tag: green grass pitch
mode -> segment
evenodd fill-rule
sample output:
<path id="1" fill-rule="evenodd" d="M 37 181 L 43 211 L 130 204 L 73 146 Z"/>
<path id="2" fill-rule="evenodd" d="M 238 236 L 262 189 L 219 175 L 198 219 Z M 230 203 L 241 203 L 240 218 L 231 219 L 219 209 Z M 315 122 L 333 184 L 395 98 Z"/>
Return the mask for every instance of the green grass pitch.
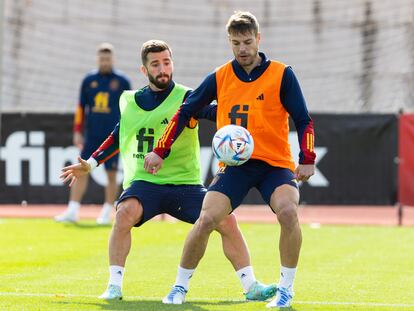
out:
<path id="1" fill-rule="evenodd" d="M 127 261 L 123 290 L 124 300 L 117 302 L 106 302 L 95 298 L 105 290 L 108 277 L 107 246 L 110 227 L 97 227 L 91 222 L 82 222 L 78 225 L 62 225 L 46 219 L 0 219 L 0 310 L 193 310 L 197 311 L 212 310 L 266 310 L 264 302 L 244 302 L 240 283 L 229 262 L 224 258 L 219 237 L 216 233 L 212 234 L 207 252 L 191 281 L 186 304 L 181 306 L 162 305 L 161 300 L 175 280 L 175 275 L 185 236 L 191 227 L 183 223 L 150 222 L 138 229 L 133 229 L 133 245 Z M 291 310 L 414 310 L 414 228 L 342 226 L 323 226 L 317 229 L 303 225 L 303 246 L 295 286 L 296 295 Z M 257 279 L 267 283 L 278 281 L 279 260 L 277 243 L 279 234 L 279 225 L 259 224 L 240 224 L 249 246 Z"/>

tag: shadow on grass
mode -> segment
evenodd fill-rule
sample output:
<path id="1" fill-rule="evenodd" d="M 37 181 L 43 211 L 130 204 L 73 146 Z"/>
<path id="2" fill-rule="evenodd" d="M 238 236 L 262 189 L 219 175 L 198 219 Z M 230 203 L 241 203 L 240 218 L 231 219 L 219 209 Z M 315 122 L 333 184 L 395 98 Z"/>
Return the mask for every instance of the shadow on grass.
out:
<path id="1" fill-rule="evenodd" d="M 81 229 L 98 229 L 111 228 L 112 226 L 112 224 L 104 225 L 99 225 L 95 223 L 89 222 L 80 222 L 76 223 L 64 223 L 62 224 L 66 227 L 73 227 Z"/>
<path id="2" fill-rule="evenodd" d="M 131 310 L 154 311 L 172 310 L 187 311 L 207 311 L 212 309 L 207 306 L 228 306 L 232 306 L 230 310 L 249 310 L 248 306 L 250 302 L 226 301 L 211 301 L 207 302 L 199 301 L 188 301 L 181 305 L 168 305 L 162 304 L 162 302 L 158 300 L 154 301 L 148 300 L 138 300 L 136 301 L 126 300 L 120 301 L 110 301 L 88 302 L 79 302 L 79 305 L 90 308 L 92 310 Z M 291 307 L 287 308 L 276 308 L 272 310 L 291 311 L 298 311 L 297 309 Z M 73 302 L 65 301 L 55 302 L 60 305 L 73 305 Z M 266 309 L 265 304 L 262 309 Z"/>

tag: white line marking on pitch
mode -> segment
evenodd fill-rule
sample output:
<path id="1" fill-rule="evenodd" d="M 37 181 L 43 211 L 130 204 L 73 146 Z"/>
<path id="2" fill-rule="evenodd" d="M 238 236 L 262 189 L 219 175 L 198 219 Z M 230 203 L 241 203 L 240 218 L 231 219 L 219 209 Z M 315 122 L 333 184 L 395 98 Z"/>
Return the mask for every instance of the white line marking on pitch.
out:
<path id="1" fill-rule="evenodd" d="M 379 307 L 389 307 L 406 308 L 410 308 L 414 307 L 414 304 L 410 304 L 398 303 L 397 304 L 376 302 L 345 302 L 323 301 L 294 301 L 293 305 L 294 304 L 325 305 L 352 305 L 356 306 Z M 35 293 L 27 293 L 5 292 L 0 292 L 0 296 L 30 297 L 44 297 L 67 298 L 74 298 L 78 297 L 83 298 L 96 298 L 97 300 L 97 295 L 68 294 Z M 242 303 L 247 301 L 243 299 L 210 298 L 206 298 L 194 297 L 185 300 L 190 302 L 205 301 L 232 302 L 238 302 Z M 161 303 L 162 298 L 160 297 L 134 296 L 123 296 L 128 300 L 160 301 Z"/>

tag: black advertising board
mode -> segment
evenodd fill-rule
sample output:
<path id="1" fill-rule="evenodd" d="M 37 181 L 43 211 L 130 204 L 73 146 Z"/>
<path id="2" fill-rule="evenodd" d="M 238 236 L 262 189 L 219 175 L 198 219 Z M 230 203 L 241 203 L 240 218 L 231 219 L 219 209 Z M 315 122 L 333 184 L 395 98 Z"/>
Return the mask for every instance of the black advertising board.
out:
<path id="1" fill-rule="evenodd" d="M 395 203 L 397 190 L 397 167 L 396 160 L 398 153 L 398 118 L 394 115 L 375 115 L 371 114 L 359 115 L 313 114 L 315 129 L 315 147 L 317 155 L 316 173 L 309 182 L 301 185 L 301 203 L 313 204 L 387 205 Z M 30 203 L 67 203 L 69 190 L 58 178 L 61 167 L 75 161 L 79 152 L 72 144 L 72 115 L 66 114 L 3 114 L 1 125 L 0 156 L 0 203 L 19 203 L 24 200 Z M 202 120 L 200 124 L 201 161 L 203 180 L 207 186 L 217 168 L 216 161 L 211 151 L 211 139 L 215 131 L 215 123 Z M 93 172 L 84 201 L 86 203 L 102 203 L 104 193 L 102 185 L 107 181 L 102 167 Z M 290 140 L 292 152 L 296 160 L 299 149 L 295 128 L 291 125 Z M 252 190 L 243 202 L 249 204 L 263 204 L 259 192 Z M 122 180 L 121 170 L 118 175 L 118 181 Z"/>

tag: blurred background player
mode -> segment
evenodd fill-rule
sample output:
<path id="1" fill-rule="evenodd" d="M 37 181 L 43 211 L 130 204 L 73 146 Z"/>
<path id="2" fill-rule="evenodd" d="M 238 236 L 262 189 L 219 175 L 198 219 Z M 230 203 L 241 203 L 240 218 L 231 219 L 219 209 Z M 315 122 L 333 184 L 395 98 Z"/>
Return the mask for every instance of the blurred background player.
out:
<path id="1" fill-rule="evenodd" d="M 227 25 L 228 39 L 235 58 L 207 76 L 199 87 L 193 91 L 171 120 L 164 134 L 151 153 L 146 155 L 145 166 L 148 173 L 155 173 L 161 168 L 164 158 L 174 154 L 173 144 L 192 115 L 213 101 L 217 99 L 217 129 L 229 124 L 237 124 L 249 129 L 254 141 L 254 151 L 250 160 L 239 166 L 227 166 L 218 172 L 209 187 L 203 203 L 203 207 L 199 218 L 187 237 L 182 256 L 180 267 L 190 271 L 194 271 L 205 252 L 210 234 L 220 221 L 240 205 L 250 189 L 254 187 L 260 192 L 262 197 L 276 215 L 281 227 L 279 245 L 281 267 L 280 272 L 280 279 L 276 296 L 266 307 L 289 307 L 294 296 L 293 285 L 301 247 L 302 237 L 297 214 L 299 195 L 297 181 L 307 181 L 315 172 L 315 163 L 313 122 L 308 113 L 305 100 L 298 82 L 291 68 L 282 63 L 268 59 L 265 54 L 259 51 L 260 36 L 259 25 L 255 16 L 248 12 L 237 12 L 229 18 Z M 300 144 L 299 165 L 295 168 L 288 141 L 289 126 L 288 121 L 289 115 L 294 120 Z M 177 292 L 173 288 L 169 295 L 174 296 Z"/>
<path id="2" fill-rule="evenodd" d="M 119 99 L 123 91 L 131 89 L 129 80 L 127 77 L 113 68 L 114 60 L 114 49 L 112 45 L 108 43 L 103 43 L 98 46 L 97 53 L 97 61 L 98 69 L 88 73 L 82 82 L 81 86 L 79 103 L 75 114 L 73 132 L 73 144 L 81 150 L 81 158 L 89 158 L 102 142 L 110 133 L 119 120 L 120 115 L 119 110 Z M 111 221 L 111 213 L 119 188 L 116 182 L 116 175 L 118 163 L 118 156 L 116 155 L 105 162 L 105 169 L 107 177 L 107 184 L 105 188 L 105 200 L 100 214 L 96 221 L 99 224 L 109 224 Z M 76 222 L 78 219 L 80 204 L 88 185 L 89 179 L 87 175 L 78 179 L 76 184 L 71 187 L 69 201 L 67 208 L 62 214 L 55 217 L 55 220 L 59 222 Z"/>
<path id="3" fill-rule="evenodd" d="M 175 145 L 173 154 L 166 161 L 164 170 L 156 175 L 147 174 L 144 169 L 144 155 L 153 148 L 154 144 L 166 128 L 169 120 L 190 93 L 188 88 L 172 81 L 173 65 L 171 50 L 165 42 L 158 40 L 151 40 L 144 43 L 141 51 L 142 71 L 149 81 L 149 85 L 135 91 L 124 92 L 120 99 L 121 119 L 111 134 L 99 148 L 87 161 L 79 159 L 80 163 L 63 168 L 61 176 L 65 182 L 71 180 L 70 185 L 76 184 L 76 180 L 88 174 L 94 167 L 106 161 L 115 153 L 119 151 L 123 161 L 124 177 L 123 187 L 125 189 L 118 200 L 116 217 L 109 243 L 110 275 L 107 290 L 99 297 L 107 300 L 122 299 L 122 286 L 126 259 L 131 247 L 131 228 L 140 226 L 157 215 L 166 213 L 178 219 L 192 224 L 198 219 L 206 189 L 202 184 L 200 174 L 200 152 L 197 121 L 193 119 L 187 124 L 182 135 Z M 249 251 L 237 224 L 234 214 L 230 214 L 217 226 L 217 231 L 221 234 L 224 254 L 232 264 L 241 283 L 247 299 L 252 300 L 266 300 L 276 293 L 276 285 L 264 285 L 256 280 L 250 261 Z M 188 289 L 188 280 L 191 276 L 189 271 L 179 268 L 176 287 L 177 293 L 174 297 L 165 297 L 163 302 L 167 304 L 182 304 Z M 196 117 L 215 121 L 217 105 L 208 105 Z"/>

